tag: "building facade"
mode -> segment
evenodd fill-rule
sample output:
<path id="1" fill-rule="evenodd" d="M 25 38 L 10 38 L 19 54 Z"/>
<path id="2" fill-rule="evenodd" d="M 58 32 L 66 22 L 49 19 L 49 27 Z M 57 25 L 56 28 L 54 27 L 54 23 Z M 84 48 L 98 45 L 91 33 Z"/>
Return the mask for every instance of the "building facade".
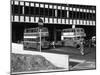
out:
<path id="1" fill-rule="evenodd" d="M 19 22 L 34 23 L 38 23 L 38 19 L 40 18 L 42 19 L 44 23 L 51 24 L 69 24 L 74 25 L 72 24 L 77 25 L 91 25 L 95 26 L 96 24 L 96 6 L 82 5 L 66 4 L 51 3 L 35 2 L 22 1 L 12 0 L 11 3 L 11 14 L 12 12 L 11 18 L 12 20 L 10 21 L 15 22 Z"/>
<path id="2" fill-rule="evenodd" d="M 16 0 L 12 0 L 11 3 L 11 14 L 12 30 L 12 40 L 19 41 L 17 40 L 23 39 L 23 33 L 25 28 L 30 27 L 34 27 L 38 26 L 38 21 L 40 17 L 43 20 L 44 26 L 48 28 L 49 30 L 50 35 L 50 39 L 51 41 L 56 40 L 54 41 L 59 40 L 60 40 L 61 36 L 61 29 L 68 28 L 72 27 L 72 25 L 76 25 L 76 27 L 79 26 L 79 27 L 83 27 L 85 30 L 87 34 L 87 37 L 90 37 L 96 35 L 96 6 L 84 5 L 67 4 L 65 3 L 66 4 L 54 3 L 38 2 L 24 1 Z M 89 32 L 92 31 L 91 33 Z"/>

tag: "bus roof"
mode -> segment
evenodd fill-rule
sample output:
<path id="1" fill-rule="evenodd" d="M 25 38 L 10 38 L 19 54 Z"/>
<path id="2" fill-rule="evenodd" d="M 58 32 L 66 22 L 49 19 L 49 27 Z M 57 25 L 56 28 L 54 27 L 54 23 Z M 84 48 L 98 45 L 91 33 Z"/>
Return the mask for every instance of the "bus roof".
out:
<path id="1" fill-rule="evenodd" d="M 39 31 L 39 27 L 35 27 L 37 28 L 29 28 L 25 29 L 24 33 L 25 32 L 38 32 Z M 44 27 L 42 28 L 42 32 L 48 32 L 48 28 Z"/>
<path id="2" fill-rule="evenodd" d="M 67 29 L 63 29 L 63 31 L 67 31 L 78 30 L 85 30 L 82 28 L 69 28 Z"/>
<path id="3" fill-rule="evenodd" d="M 75 30 L 82 29 L 84 28 L 70 28 L 66 29 L 62 29 L 65 30 L 73 30 L 74 29 Z"/>
<path id="4" fill-rule="evenodd" d="M 28 30 L 39 29 L 39 27 L 35 27 L 37 28 L 28 28 L 25 30 Z M 45 27 L 41 28 L 44 29 L 48 29 Z"/>

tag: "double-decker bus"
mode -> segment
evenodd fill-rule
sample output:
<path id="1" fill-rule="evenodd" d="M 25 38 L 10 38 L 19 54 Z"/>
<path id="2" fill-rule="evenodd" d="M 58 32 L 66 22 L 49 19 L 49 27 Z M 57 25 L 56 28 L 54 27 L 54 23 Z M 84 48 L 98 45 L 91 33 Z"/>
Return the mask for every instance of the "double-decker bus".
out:
<path id="1" fill-rule="evenodd" d="M 41 43 L 40 40 L 40 31 L 39 27 L 35 27 L 37 28 L 28 28 L 24 30 L 24 49 L 39 49 L 40 47 L 40 42 L 41 44 L 41 48 L 49 48 L 49 43 L 48 39 L 49 35 L 48 29 L 44 27 L 41 29 Z"/>
<path id="2" fill-rule="evenodd" d="M 63 41 L 63 45 L 66 46 L 70 46 L 79 47 L 81 42 L 83 42 L 84 38 L 85 36 L 86 38 L 86 34 L 83 28 L 71 28 L 67 29 L 64 29 L 62 30 L 61 39 Z"/>

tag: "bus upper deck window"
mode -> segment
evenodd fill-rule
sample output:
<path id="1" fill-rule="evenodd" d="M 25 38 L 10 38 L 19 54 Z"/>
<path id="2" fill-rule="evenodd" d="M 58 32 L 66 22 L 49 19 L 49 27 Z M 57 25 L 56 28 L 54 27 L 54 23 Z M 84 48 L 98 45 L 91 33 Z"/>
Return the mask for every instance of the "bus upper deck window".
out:
<path id="1" fill-rule="evenodd" d="M 75 40 L 77 40 L 77 37 L 72 38 Z"/>
<path id="2" fill-rule="evenodd" d="M 43 30 L 42 28 L 42 32 L 46 32 L 48 30 L 44 28 Z"/>
<path id="3" fill-rule="evenodd" d="M 30 33 L 32 33 L 32 30 L 29 30 Z"/>
<path id="4" fill-rule="evenodd" d="M 28 30 L 29 34 L 31 31 L 32 30 Z"/>
<path id="5" fill-rule="evenodd" d="M 65 29 L 63 32 L 67 32 Z"/>
<path id="6" fill-rule="evenodd" d="M 27 32 L 25 28 L 24 32 L 26 33 Z"/>
<path id="7" fill-rule="evenodd" d="M 72 30 L 68 30 L 65 32 L 72 32 Z"/>
<path id="8" fill-rule="evenodd" d="M 81 32 L 84 32 L 84 29 L 81 29 Z"/>
<path id="9" fill-rule="evenodd" d="M 63 32 L 66 32 L 64 29 Z"/>
<path id="10" fill-rule="evenodd" d="M 34 30 L 31 30 L 31 32 L 34 32 Z"/>
<path id="11" fill-rule="evenodd" d="M 74 28 L 72 31 L 73 32 L 75 32 Z"/>
<path id="12" fill-rule="evenodd" d="M 80 29 L 77 29 L 77 32 L 80 32 Z"/>
<path id="13" fill-rule="evenodd" d="M 33 32 L 31 31 L 33 30 L 28 30 L 29 33 Z"/>
<path id="14" fill-rule="evenodd" d="M 26 32 L 27 33 L 30 31 L 27 29 Z"/>
<path id="15" fill-rule="evenodd" d="M 36 29 L 33 29 L 32 32 L 36 32 Z"/>

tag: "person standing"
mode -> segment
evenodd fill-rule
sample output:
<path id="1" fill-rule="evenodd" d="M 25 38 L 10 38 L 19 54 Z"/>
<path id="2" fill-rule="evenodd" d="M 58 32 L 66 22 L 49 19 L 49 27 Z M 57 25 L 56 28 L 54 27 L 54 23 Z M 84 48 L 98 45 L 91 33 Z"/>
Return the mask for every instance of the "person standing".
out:
<path id="1" fill-rule="evenodd" d="M 84 51 L 84 44 L 83 39 L 80 43 L 80 52 L 83 56 L 85 54 Z"/>
<path id="2" fill-rule="evenodd" d="M 53 48 L 55 48 L 55 41 L 53 41 L 52 44 Z"/>

